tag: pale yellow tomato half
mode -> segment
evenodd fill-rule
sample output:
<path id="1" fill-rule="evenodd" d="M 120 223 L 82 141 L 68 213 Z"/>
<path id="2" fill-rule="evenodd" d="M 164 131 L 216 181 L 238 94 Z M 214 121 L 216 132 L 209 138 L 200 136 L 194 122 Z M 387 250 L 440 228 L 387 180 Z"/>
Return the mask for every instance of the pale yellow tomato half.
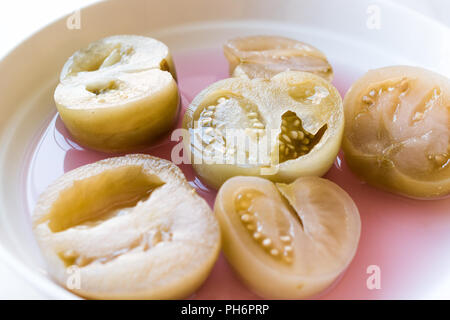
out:
<path id="1" fill-rule="evenodd" d="M 450 79 L 422 68 L 403 66 L 393 66 L 369 71 L 354 83 L 346 95 L 344 101 L 344 106 L 346 123 L 343 144 L 346 160 L 352 170 L 369 183 L 396 193 L 415 198 L 432 198 L 445 196 L 450 193 Z"/>
<path id="2" fill-rule="evenodd" d="M 279 182 L 291 182 L 300 176 L 319 176 L 324 174 L 333 163 L 340 148 L 344 125 L 344 118 L 341 98 L 337 90 L 329 82 L 314 74 L 296 71 L 290 71 L 278 74 L 269 80 L 265 79 L 251 79 L 239 77 L 222 80 L 213 84 L 204 90 L 194 99 L 184 115 L 183 127 L 189 131 L 189 136 L 184 139 L 187 153 L 191 155 L 191 161 L 196 171 L 206 183 L 217 188 L 229 178 L 238 175 L 261 176 Z"/>
<path id="3" fill-rule="evenodd" d="M 230 76 L 241 76 L 251 78 L 265 78 L 269 79 L 280 72 L 287 71 L 301 71 L 313 73 L 329 81 L 333 80 L 333 70 L 325 55 L 315 47 L 306 43 L 296 40 L 284 37 L 276 36 L 248 36 L 229 40 L 224 46 L 224 53 L 229 63 Z"/>
<path id="4" fill-rule="evenodd" d="M 62 286 L 84 297 L 99 299 L 174 299 L 185 298 L 194 292 L 206 279 L 216 260 L 220 249 L 220 231 L 218 223 L 206 201 L 198 195 L 186 180 L 180 169 L 169 161 L 145 155 L 136 154 L 107 159 L 80 167 L 65 174 L 49 186 L 39 199 L 33 214 L 33 230 L 44 257 L 49 275 Z"/>
<path id="5" fill-rule="evenodd" d="M 333 283 L 347 267 L 354 257 L 359 241 L 361 225 L 358 209 L 348 194 L 333 182 L 317 177 L 302 177 L 290 184 L 275 184 L 265 179 L 254 177 L 234 177 L 226 182 L 218 192 L 214 208 L 215 213 L 219 220 L 223 237 L 223 250 L 229 262 L 247 285 L 254 291 L 265 298 L 286 299 L 296 299 L 310 297 L 319 293 Z"/>

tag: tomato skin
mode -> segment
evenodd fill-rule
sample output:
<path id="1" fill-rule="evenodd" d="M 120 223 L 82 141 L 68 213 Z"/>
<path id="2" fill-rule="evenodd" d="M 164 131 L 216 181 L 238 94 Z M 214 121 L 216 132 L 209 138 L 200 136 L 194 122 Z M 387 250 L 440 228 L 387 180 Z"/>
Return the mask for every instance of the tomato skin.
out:
<path id="1" fill-rule="evenodd" d="M 421 68 L 405 66 L 394 66 L 369 71 L 354 83 L 344 98 L 345 127 L 342 145 L 346 161 L 351 170 L 365 181 L 374 186 L 390 192 L 417 199 L 433 199 L 447 197 L 450 193 L 450 163 L 449 159 L 450 147 L 450 80 L 440 75 Z"/>
<path id="2" fill-rule="evenodd" d="M 438 183 L 414 180 L 404 175 L 394 168 L 390 168 L 387 166 L 380 165 L 378 160 L 373 157 L 350 155 L 344 139 L 343 148 L 348 151 L 345 154 L 345 161 L 351 169 L 358 177 L 371 185 L 386 191 L 404 196 L 409 198 L 421 200 L 430 200 L 444 198 L 448 197 L 450 192 L 450 187 L 448 183 L 444 185 Z"/>

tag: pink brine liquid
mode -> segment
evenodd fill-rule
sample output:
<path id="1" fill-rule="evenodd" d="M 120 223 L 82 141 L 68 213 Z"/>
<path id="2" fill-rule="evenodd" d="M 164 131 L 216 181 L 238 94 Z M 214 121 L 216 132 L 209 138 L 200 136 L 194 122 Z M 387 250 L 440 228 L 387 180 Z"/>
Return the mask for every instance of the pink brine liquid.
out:
<path id="1" fill-rule="evenodd" d="M 380 191 L 363 183 L 349 171 L 341 153 L 325 177 L 335 182 L 350 194 L 361 212 L 362 229 L 359 247 L 354 259 L 346 271 L 332 287 L 317 297 L 331 299 L 413 298 L 423 296 L 423 290 L 429 290 L 431 282 L 437 289 L 443 275 L 450 279 L 450 199 L 431 201 L 421 201 L 408 199 Z M 53 181 L 67 171 L 112 156 L 82 148 L 72 140 L 60 118 L 56 114 L 49 122 L 48 126 L 33 148 L 26 179 L 28 206 L 32 210 L 39 195 Z M 185 110 L 194 97 L 203 89 L 212 83 L 228 77 L 228 64 L 219 48 L 181 53 L 174 55 L 182 104 L 182 109 L 177 125 L 181 127 L 182 117 Z M 257 295 L 248 290 L 221 255 L 206 282 L 191 298 L 198 299 L 259 299 Z M 190 165 L 181 164 L 181 168 L 189 181 L 212 207 L 217 193 L 203 184 Z M 171 150 L 177 142 L 171 141 L 169 134 L 147 149 L 140 152 L 170 160 Z M 343 96 L 351 83 L 346 75 L 346 65 L 335 67 L 335 77 L 334 84 Z M 370 278 L 374 269 L 380 269 L 380 288 L 374 288 Z"/>

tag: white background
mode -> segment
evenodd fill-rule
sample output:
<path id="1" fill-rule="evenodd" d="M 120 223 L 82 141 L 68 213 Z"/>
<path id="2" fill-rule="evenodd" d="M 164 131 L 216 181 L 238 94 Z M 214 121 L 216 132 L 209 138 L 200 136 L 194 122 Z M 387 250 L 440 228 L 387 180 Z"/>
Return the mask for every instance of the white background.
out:
<path id="1" fill-rule="evenodd" d="M 46 25 L 61 17 L 69 14 L 80 8 L 95 2 L 97 0 L 73 0 L 69 1 L 57 0 L 20 0 L 8 1 L 4 0 L 0 2 L 0 58 L 6 54 L 22 41 Z M 36 291 L 19 278 L 0 261 L 0 299 L 37 299 L 41 297 Z M 395 2 L 409 7 L 433 18 L 440 21 L 450 27 L 450 1 L 446 0 L 395 0 Z M 227 1 L 225 0 L 215 0 L 218 1 Z"/>

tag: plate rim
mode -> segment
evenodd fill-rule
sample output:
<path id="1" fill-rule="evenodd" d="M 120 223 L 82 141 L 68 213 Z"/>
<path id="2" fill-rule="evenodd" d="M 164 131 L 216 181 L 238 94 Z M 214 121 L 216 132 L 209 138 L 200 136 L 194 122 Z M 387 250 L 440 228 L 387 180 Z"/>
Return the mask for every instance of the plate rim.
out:
<path id="1" fill-rule="evenodd" d="M 48 298 L 67 299 L 80 299 L 80 297 L 65 289 L 49 279 L 49 277 L 45 276 L 33 269 L 18 258 L 13 256 L 2 241 L 0 241 L 0 262 L 4 263 L 13 273 L 17 274 L 20 278 L 24 279 L 42 295 Z M 41 28 L 32 33 L 3 54 L 0 58 L 0 67 L 7 62 L 8 57 L 21 53 L 25 48 L 33 39 L 46 33 L 59 24 L 63 23 L 67 18 L 67 14 L 62 16 L 50 22 Z M 434 19 L 406 6 L 387 0 L 379 0 L 378 2 L 395 8 L 395 10 L 405 10 L 410 15 L 414 16 L 428 24 L 434 25 L 434 27 L 450 32 L 450 28 L 441 22 Z M 108 2 L 119 2 L 119 0 L 108 1 L 103 0 L 83 7 L 80 10 L 93 10 L 99 6 L 110 5 Z M 0 137 L 3 137 L 4 125 L 0 130 Z M 2 221 L 7 213 L 1 215 Z"/>

